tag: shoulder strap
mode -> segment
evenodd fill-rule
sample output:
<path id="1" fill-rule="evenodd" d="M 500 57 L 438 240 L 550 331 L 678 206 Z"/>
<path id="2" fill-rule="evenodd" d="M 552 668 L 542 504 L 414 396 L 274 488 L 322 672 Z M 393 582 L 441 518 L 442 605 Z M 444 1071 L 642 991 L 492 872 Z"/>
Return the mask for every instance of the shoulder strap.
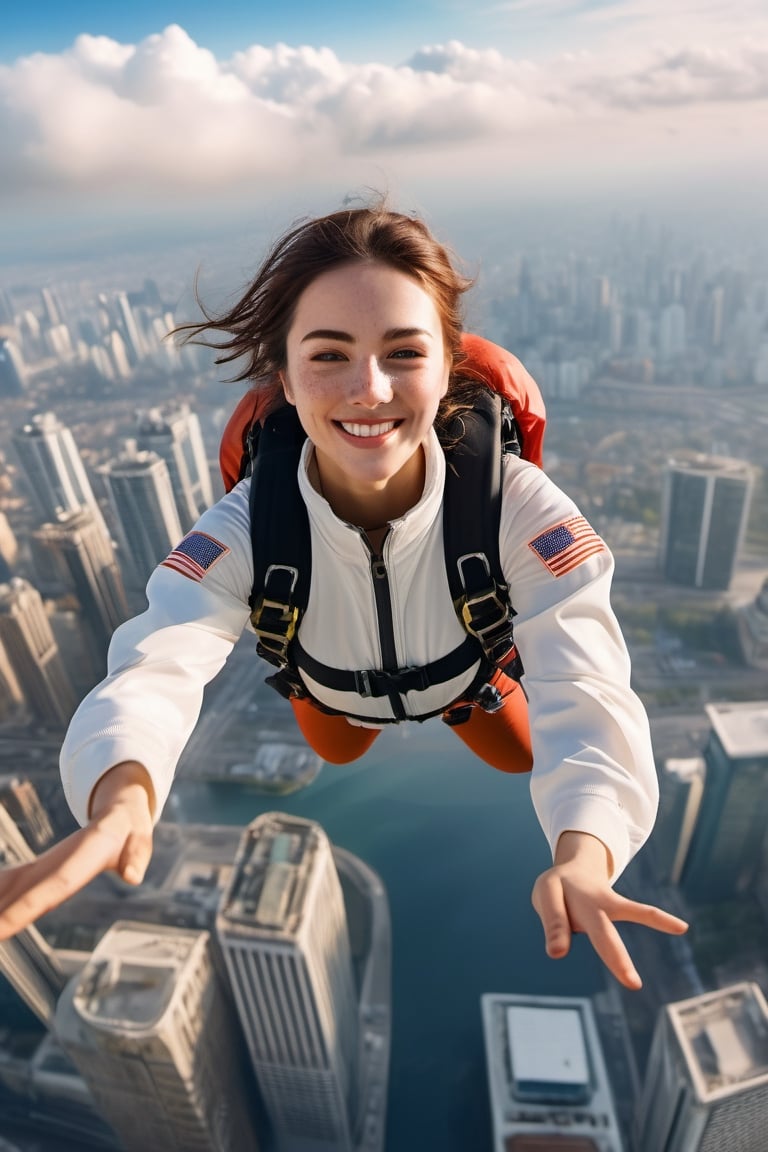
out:
<path id="1" fill-rule="evenodd" d="M 514 678 L 522 676 L 522 666 L 514 643 L 512 620 L 514 615 L 502 569 L 499 551 L 502 457 L 505 451 L 515 451 L 514 425 L 505 402 L 499 394 L 490 390 L 479 394 L 472 408 L 457 413 L 446 431 L 446 472 L 443 515 L 444 548 L 447 576 L 456 613 L 465 630 L 479 641 L 488 660 Z"/>
<path id="2" fill-rule="evenodd" d="M 250 599 L 252 624 L 257 634 L 259 655 L 281 668 L 289 665 L 288 650 L 308 601 L 311 573 L 311 540 L 307 511 L 299 490 L 297 474 L 302 447 L 306 436 L 293 406 L 286 404 L 266 416 L 262 425 L 256 424 L 249 433 L 248 443 L 251 466 L 250 511 L 253 558 L 253 585 Z"/>

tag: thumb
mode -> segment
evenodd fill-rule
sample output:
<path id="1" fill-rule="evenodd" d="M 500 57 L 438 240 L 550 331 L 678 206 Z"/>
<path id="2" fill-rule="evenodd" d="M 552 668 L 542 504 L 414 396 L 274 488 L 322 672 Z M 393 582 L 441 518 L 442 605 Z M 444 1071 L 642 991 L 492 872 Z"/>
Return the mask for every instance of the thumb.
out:
<path id="1" fill-rule="evenodd" d="M 144 877 L 152 855 L 152 836 L 145 833 L 133 832 L 127 838 L 118 865 L 117 872 L 125 882 L 134 885 L 140 884 Z"/>

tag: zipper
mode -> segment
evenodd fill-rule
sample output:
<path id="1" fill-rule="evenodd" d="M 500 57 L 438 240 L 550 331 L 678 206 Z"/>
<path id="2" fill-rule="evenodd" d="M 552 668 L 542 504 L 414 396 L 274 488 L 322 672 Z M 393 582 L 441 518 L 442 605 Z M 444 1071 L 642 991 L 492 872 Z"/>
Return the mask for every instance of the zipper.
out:
<path id="1" fill-rule="evenodd" d="M 365 534 L 361 533 L 370 552 L 370 566 L 373 588 L 383 672 L 397 672 L 399 666 L 397 657 L 390 585 L 384 554 L 389 535 L 385 536 L 380 555 L 374 552 Z M 401 722 L 407 718 L 400 693 L 393 691 L 387 695 L 396 720 Z"/>

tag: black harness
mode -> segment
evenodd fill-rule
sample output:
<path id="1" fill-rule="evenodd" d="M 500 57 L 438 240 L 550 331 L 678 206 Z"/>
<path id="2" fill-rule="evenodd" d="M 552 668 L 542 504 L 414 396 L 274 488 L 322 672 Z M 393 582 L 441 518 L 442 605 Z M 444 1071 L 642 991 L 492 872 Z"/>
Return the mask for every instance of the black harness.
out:
<path id="1" fill-rule="evenodd" d="M 251 474 L 250 507 L 254 576 L 250 599 L 251 621 L 258 638 L 257 653 L 279 670 L 266 680 L 286 698 L 310 696 L 299 672 L 331 690 L 390 700 L 393 719 L 375 719 L 378 724 L 407 719 L 424 720 L 441 712 L 451 725 L 467 719 L 474 703 L 491 712 L 502 706 L 502 695 L 488 682 L 496 668 L 519 680 L 523 670 L 513 639 L 512 610 L 499 556 L 502 457 L 507 453 L 520 454 L 519 437 L 508 403 L 496 392 L 483 390 L 472 407 L 456 414 L 441 441 L 447 459 L 442 518 L 447 578 L 456 614 L 467 634 L 462 643 L 440 659 L 418 667 L 347 670 L 326 666 L 304 650 L 298 636 L 299 624 L 308 603 L 312 565 L 309 517 L 298 487 L 298 464 L 306 436 L 292 405 L 283 405 L 250 430 L 240 478 Z M 479 662 L 479 670 L 458 706 L 406 718 L 402 695 L 453 679 Z M 328 708 L 312 698 L 321 710 L 369 721 L 373 718 Z"/>

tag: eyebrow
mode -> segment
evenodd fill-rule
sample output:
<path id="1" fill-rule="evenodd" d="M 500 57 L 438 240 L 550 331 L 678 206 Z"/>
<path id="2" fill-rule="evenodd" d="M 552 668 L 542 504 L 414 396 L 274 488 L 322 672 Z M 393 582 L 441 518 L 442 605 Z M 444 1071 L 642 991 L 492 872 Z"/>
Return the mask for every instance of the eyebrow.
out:
<path id="1" fill-rule="evenodd" d="M 349 333 L 339 330 L 323 329 L 309 331 L 302 339 L 301 343 L 314 339 L 328 339 L 348 343 L 355 343 L 355 337 Z M 422 336 L 432 340 L 432 334 L 427 330 L 416 327 L 392 328 L 383 334 L 385 340 L 413 338 L 415 336 Z"/>

